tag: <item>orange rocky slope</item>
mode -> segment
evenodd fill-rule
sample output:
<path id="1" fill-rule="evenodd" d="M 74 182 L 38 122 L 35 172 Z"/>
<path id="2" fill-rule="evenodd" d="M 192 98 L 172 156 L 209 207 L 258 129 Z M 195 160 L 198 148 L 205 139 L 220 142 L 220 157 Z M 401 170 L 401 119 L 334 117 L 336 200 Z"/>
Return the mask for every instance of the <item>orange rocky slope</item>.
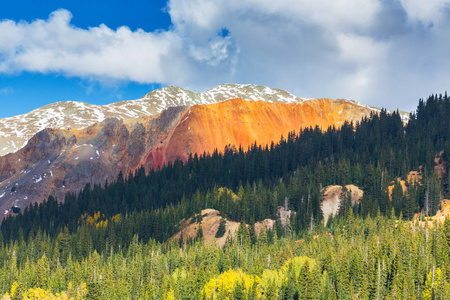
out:
<path id="1" fill-rule="evenodd" d="M 290 104 L 276 103 L 269 103 L 262 101 L 247 101 L 240 99 L 232 99 L 228 101 L 210 105 L 195 105 L 188 109 L 181 118 L 181 121 L 175 129 L 165 150 L 168 158 L 179 157 L 187 158 L 190 153 L 200 153 L 207 152 L 211 153 L 216 149 L 223 150 L 227 145 L 242 146 L 245 150 L 252 144 L 264 145 L 279 141 L 281 136 L 287 137 L 288 133 L 295 130 L 297 132 L 302 128 L 318 125 L 321 129 L 327 129 L 330 125 L 338 127 L 346 121 L 358 121 L 369 115 L 372 110 L 344 100 L 319 99 Z"/>
<path id="2" fill-rule="evenodd" d="M 347 120 L 356 121 L 369 114 L 374 110 L 353 102 L 342 100 L 319 99 L 290 104 L 234 99 L 219 103 L 184 107 L 170 108 L 155 117 L 149 117 L 124 121 L 116 119 L 109 119 L 80 130 L 59 130 L 47 129 L 36 134 L 25 147 L 15 153 L 0 157 L 0 209 L 6 212 L 17 199 L 20 207 L 24 207 L 30 203 L 43 200 L 53 193 L 61 199 L 65 192 L 78 190 L 88 183 L 102 183 L 106 180 L 114 180 L 120 170 L 126 174 L 142 165 L 148 170 L 178 158 L 187 159 L 191 153 L 211 152 L 215 149 L 223 150 L 226 145 L 241 146 L 245 149 L 250 145 L 256 142 L 263 145 L 273 142 L 277 143 L 282 135 L 287 136 L 289 132 L 305 127 L 317 125 L 324 129 L 331 125 L 339 126 Z"/>

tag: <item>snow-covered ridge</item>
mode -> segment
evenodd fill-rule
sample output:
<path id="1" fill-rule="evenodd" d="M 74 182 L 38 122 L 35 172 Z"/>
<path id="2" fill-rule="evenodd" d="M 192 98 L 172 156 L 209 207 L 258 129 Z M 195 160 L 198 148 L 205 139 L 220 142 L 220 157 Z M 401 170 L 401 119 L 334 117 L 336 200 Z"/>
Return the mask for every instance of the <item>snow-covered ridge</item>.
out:
<path id="1" fill-rule="evenodd" d="M 208 104 L 220 102 L 235 98 L 241 98 L 247 100 L 263 100 L 268 102 L 297 103 L 312 99 L 301 98 L 283 90 L 255 85 L 224 84 L 202 93 L 197 93 L 177 87 L 171 86 L 156 90 L 146 94 L 142 99 L 117 102 L 107 105 L 94 105 L 86 103 L 70 101 L 58 102 L 41 107 L 26 114 L 0 119 L 0 156 L 16 151 L 25 146 L 28 140 L 36 133 L 46 128 L 72 129 L 80 129 L 101 121 L 109 117 L 116 117 L 124 120 L 134 118 L 156 115 L 169 107 L 178 106 L 190 106 L 198 104 Z"/>
<path id="2" fill-rule="evenodd" d="M 381 109 L 376 107 L 371 106 L 361 102 L 353 100 L 341 99 L 343 100 L 361 107 L 366 108 L 378 113 L 381 112 Z M 400 111 L 399 112 L 400 116 L 403 122 L 408 122 L 410 114 L 408 112 Z"/>

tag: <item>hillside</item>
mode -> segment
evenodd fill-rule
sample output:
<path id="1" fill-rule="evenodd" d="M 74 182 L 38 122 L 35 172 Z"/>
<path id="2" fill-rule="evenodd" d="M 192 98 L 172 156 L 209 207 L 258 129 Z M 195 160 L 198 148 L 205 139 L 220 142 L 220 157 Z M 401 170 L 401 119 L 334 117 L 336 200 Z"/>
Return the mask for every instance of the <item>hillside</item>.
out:
<path id="1" fill-rule="evenodd" d="M 416 114 L 404 125 L 399 114 L 382 111 L 353 125 L 349 124 L 325 130 L 305 129 L 269 148 L 253 147 L 246 152 L 230 150 L 191 158 L 184 164 L 179 161 L 147 172 L 143 168 L 102 185 L 88 185 L 76 194 L 69 194 L 59 203 L 52 197 L 15 215 L 10 213 L 2 222 L 0 229 L 0 275 L 1 294 L 5 297 L 24 299 L 37 294 L 48 300 L 54 296 L 94 299 L 193 299 L 226 297 L 233 299 L 251 298 L 256 299 L 398 299 L 450 299 L 449 264 L 450 239 L 449 196 L 449 177 L 450 139 L 449 124 L 450 102 L 448 97 L 431 96 L 426 103 L 420 101 Z M 117 165 L 130 163 L 130 153 L 141 159 L 140 150 L 154 142 L 161 147 L 159 151 L 167 154 L 173 134 L 180 124 L 194 119 L 195 107 L 169 109 L 158 117 L 130 122 L 110 119 L 86 129 L 65 131 L 47 130 L 37 134 L 21 152 L 42 167 L 48 150 L 76 155 L 72 160 L 103 158 L 114 158 Z M 172 129 L 151 140 L 148 128 L 157 130 L 158 126 Z M 333 212 L 340 206 L 339 213 L 325 224 L 323 207 Z M 228 230 L 236 232 L 227 236 L 224 245 L 218 243 Z M 49 176 L 35 178 L 35 184 L 43 183 Z M 9 191 L 15 194 L 21 185 L 13 185 Z M 351 188 L 352 193 L 342 194 L 343 186 Z M 119 153 L 105 151 L 118 147 Z M 415 216 L 428 222 L 416 222 Z M 201 225 L 203 236 L 197 236 Z M 267 230 L 258 232 L 265 224 Z"/>
<path id="2" fill-rule="evenodd" d="M 15 153 L 0 157 L 0 209 L 6 214 L 17 199 L 20 207 L 45 199 L 51 194 L 61 199 L 66 192 L 80 190 L 87 183 L 102 183 L 114 180 L 120 170 L 125 174 L 143 165 L 147 171 L 177 159 L 187 160 L 190 154 L 207 152 L 211 153 L 216 149 L 222 150 L 227 146 L 242 147 L 246 149 L 255 143 L 264 146 L 273 142 L 277 144 L 281 136 L 287 137 L 289 132 L 316 125 L 325 129 L 329 126 L 339 126 L 346 121 L 356 121 L 370 115 L 371 109 L 343 100 L 320 99 L 288 104 L 259 101 L 247 101 L 240 99 L 234 99 L 223 102 L 206 105 L 170 108 L 153 117 L 145 117 L 123 121 L 111 118 L 83 129 L 46 129 L 33 136 L 25 147 Z"/>
<path id="3" fill-rule="evenodd" d="M 234 99 L 214 105 L 200 106 L 194 106 L 181 117 L 181 121 L 174 131 L 170 141 L 167 145 L 167 153 L 180 153 L 186 158 L 192 153 L 212 152 L 216 149 L 223 149 L 229 145 L 238 147 L 242 146 L 244 150 L 256 142 L 257 145 L 269 145 L 273 142 L 277 143 L 281 136 L 287 137 L 290 131 L 298 132 L 300 128 L 315 127 L 316 125 L 323 129 L 333 126 L 339 127 L 346 121 L 359 121 L 365 116 L 369 116 L 372 110 L 354 103 L 343 100 L 319 99 L 290 104 L 276 103 L 271 104 L 263 101 L 245 101 L 241 99 Z"/>

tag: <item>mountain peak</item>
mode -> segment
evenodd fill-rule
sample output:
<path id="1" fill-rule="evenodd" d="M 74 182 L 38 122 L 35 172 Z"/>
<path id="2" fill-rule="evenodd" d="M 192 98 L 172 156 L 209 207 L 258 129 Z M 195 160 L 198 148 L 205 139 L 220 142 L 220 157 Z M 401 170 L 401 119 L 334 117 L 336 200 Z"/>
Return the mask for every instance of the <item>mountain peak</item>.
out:
<path id="1" fill-rule="evenodd" d="M 234 84 L 229 83 L 219 85 L 205 92 L 198 93 L 175 86 L 170 86 L 155 90 L 136 100 L 123 101 L 104 105 L 95 105 L 81 102 L 71 101 L 58 102 L 44 106 L 22 115 L 0 119 L 0 156 L 20 150 L 34 134 L 45 128 L 74 129 L 82 129 L 107 118 L 114 117 L 125 120 L 156 115 L 162 112 L 169 107 L 201 105 L 221 102 L 231 99 L 239 98 L 252 101 L 259 100 L 271 103 L 301 103 L 309 99 L 298 97 L 284 90 L 251 84 Z M 375 111 L 379 110 L 360 103 L 354 102 L 358 105 Z"/>

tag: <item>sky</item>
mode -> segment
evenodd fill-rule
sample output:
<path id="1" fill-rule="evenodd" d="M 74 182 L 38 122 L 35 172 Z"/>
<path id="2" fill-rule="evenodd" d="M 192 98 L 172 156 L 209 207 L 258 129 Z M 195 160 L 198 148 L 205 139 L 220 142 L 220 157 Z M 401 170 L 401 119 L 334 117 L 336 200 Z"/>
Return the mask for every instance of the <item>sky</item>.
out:
<path id="1" fill-rule="evenodd" d="M 140 98 L 152 90 L 166 86 L 174 85 L 200 93 L 223 83 L 257 84 L 286 90 L 297 96 L 308 98 L 341 98 L 357 100 L 374 106 L 409 111 L 414 111 L 419 99 L 447 91 L 450 84 L 450 0 L 171 0 L 167 1 L 65 0 L 0 0 L 0 118 L 22 114 L 47 104 L 68 100 L 100 104 Z"/>

